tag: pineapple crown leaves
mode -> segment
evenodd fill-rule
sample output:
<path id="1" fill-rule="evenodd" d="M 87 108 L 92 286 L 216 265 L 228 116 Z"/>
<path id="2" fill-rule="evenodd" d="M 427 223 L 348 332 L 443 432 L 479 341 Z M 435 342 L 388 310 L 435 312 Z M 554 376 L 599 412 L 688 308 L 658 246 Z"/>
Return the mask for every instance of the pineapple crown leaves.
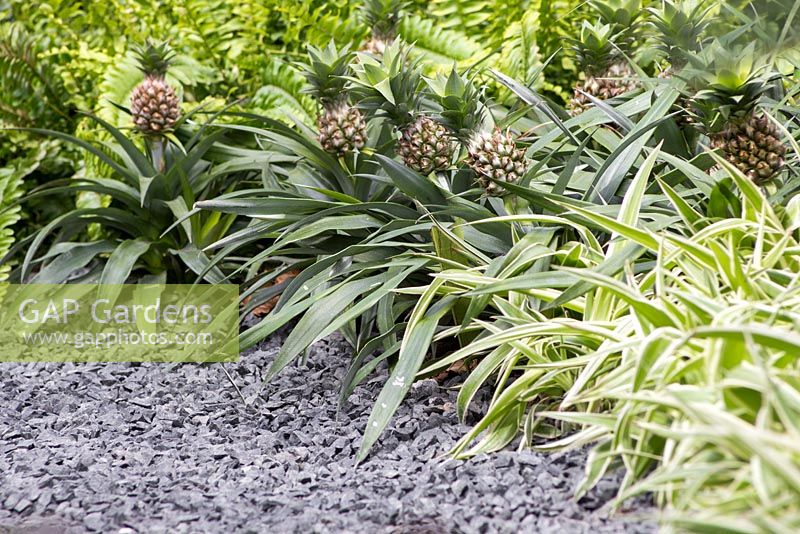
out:
<path id="1" fill-rule="evenodd" d="M 589 0 L 588 5 L 601 16 L 604 22 L 621 26 L 631 26 L 637 23 L 642 14 L 642 0 Z"/>
<path id="2" fill-rule="evenodd" d="M 600 17 L 602 22 L 611 26 L 613 32 L 617 37 L 618 44 L 626 47 L 626 53 L 632 50 L 634 43 L 641 38 L 644 22 L 643 17 L 647 12 L 643 9 L 642 0 L 589 0 L 588 4 Z"/>
<path id="3" fill-rule="evenodd" d="M 484 121 L 484 115 L 485 109 L 482 105 L 479 91 L 472 82 L 461 75 L 453 68 L 448 76 L 439 73 L 436 78 L 426 79 L 427 84 L 434 99 L 441 108 L 436 119 L 444 126 L 457 138 L 463 142 L 467 142 L 480 128 Z"/>
<path id="4" fill-rule="evenodd" d="M 360 15 L 365 24 L 370 28 L 374 37 L 383 38 L 392 36 L 396 33 L 396 29 L 402 15 L 402 11 L 408 6 L 409 2 L 406 0 L 364 0 L 360 10 Z"/>
<path id="5" fill-rule="evenodd" d="M 594 24 L 584 21 L 581 27 L 579 38 L 572 40 L 573 49 L 579 63 L 585 72 L 590 75 L 601 73 L 622 56 L 615 44 L 615 38 L 613 34 L 613 27 L 609 24 L 594 23 Z"/>
<path id="6" fill-rule="evenodd" d="M 657 47 L 664 55 L 671 65 L 676 68 L 681 68 L 688 63 L 688 54 L 699 52 L 701 47 L 703 34 L 710 22 L 709 15 L 714 5 L 704 0 L 664 0 L 660 8 L 648 8 L 653 18 L 651 24 L 655 31 Z"/>
<path id="7" fill-rule="evenodd" d="M 309 85 L 303 92 L 311 95 L 324 105 L 328 105 L 347 100 L 345 89 L 347 82 L 347 76 L 351 73 L 350 63 L 354 55 L 348 46 L 338 49 L 332 39 L 324 49 L 308 46 L 308 62 L 296 64 L 306 79 Z"/>
<path id="8" fill-rule="evenodd" d="M 354 76 L 350 77 L 350 90 L 359 107 L 374 117 L 385 117 L 397 127 L 401 128 L 414 120 L 420 110 L 423 96 L 421 91 L 422 77 L 419 57 L 413 61 L 410 57 L 411 47 L 398 41 L 387 47 L 381 59 L 377 59 L 367 54 L 358 54 L 358 62 L 353 66 Z"/>
<path id="9" fill-rule="evenodd" d="M 139 64 L 139 69 L 149 76 L 158 76 L 163 77 L 166 73 L 175 57 L 176 53 L 174 51 L 166 41 L 156 41 L 148 38 L 143 45 L 134 45 L 134 54 Z"/>
<path id="10" fill-rule="evenodd" d="M 757 56 L 755 50 L 755 42 L 743 47 L 732 46 L 723 40 L 717 40 L 699 54 L 692 56 L 687 70 L 689 86 L 697 91 L 692 96 L 692 105 L 706 125 L 713 128 L 719 123 L 720 119 L 724 122 L 749 115 L 758 104 L 763 94 L 769 90 L 776 76 L 769 73 L 766 62 Z"/>

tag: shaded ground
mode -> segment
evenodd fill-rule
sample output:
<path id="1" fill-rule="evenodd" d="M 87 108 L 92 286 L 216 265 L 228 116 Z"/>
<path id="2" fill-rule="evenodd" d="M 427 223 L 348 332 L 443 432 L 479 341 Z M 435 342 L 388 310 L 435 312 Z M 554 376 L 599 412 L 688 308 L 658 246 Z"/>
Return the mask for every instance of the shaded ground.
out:
<path id="1" fill-rule="evenodd" d="M 457 423 L 453 407 L 456 393 L 440 388 L 432 381 L 419 382 L 366 463 L 353 470 L 353 459 L 372 403 L 385 378 L 385 374 L 357 389 L 344 412 L 336 414 L 336 400 L 348 347 L 335 337 L 315 345 L 305 368 L 290 367 L 259 393 L 261 375 L 283 341 L 278 335 L 234 364 L 225 364 L 250 403 L 245 407 L 218 365 L 36 364 L 0 364 L 0 532 L 185 532 L 394 532 L 398 533 L 491 532 L 654 532 L 654 526 L 624 522 L 624 513 L 607 520 L 600 506 L 614 494 L 614 481 L 607 481 L 578 504 L 570 497 L 582 474 L 582 452 L 544 456 L 534 453 L 502 453 L 461 462 L 441 457 L 467 428 Z"/>

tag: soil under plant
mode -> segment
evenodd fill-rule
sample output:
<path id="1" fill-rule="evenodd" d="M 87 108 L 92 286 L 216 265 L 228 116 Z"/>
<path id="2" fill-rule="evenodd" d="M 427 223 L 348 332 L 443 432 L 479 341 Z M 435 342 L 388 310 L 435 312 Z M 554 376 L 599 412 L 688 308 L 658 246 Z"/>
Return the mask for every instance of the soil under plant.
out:
<path id="1" fill-rule="evenodd" d="M 635 502 L 609 519 L 606 505 L 618 483 L 607 479 L 578 503 L 571 496 L 583 472 L 584 452 L 549 455 L 507 452 L 457 462 L 446 456 L 447 449 L 469 429 L 458 423 L 454 413 L 455 392 L 430 380 L 418 382 L 367 461 L 354 470 L 353 461 L 373 400 L 386 378 L 386 370 L 357 389 L 342 412 L 336 409 L 339 381 L 346 371 L 347 345 L 336 337 L 314 345 L 304 368 L 290 367 L 262 389 L 260 372 L 268 366 L 285 336 L 277 334 L 227 368 L 248 403 L 244 404 L 218 365 L 142 365 L 2 364 L 0 395 L 0 533 L 13 532 L 222 532 L 543 532 L 652 532 L 655 526 L 640 519 L 653 513 L 644 502 Z"/>

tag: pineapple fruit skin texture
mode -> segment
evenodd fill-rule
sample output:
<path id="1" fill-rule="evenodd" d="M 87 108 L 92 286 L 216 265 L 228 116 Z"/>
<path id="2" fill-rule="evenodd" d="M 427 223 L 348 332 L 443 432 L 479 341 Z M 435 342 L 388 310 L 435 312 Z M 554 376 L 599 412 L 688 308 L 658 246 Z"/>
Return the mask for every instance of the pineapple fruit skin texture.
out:
<path id="1" fill-rule="evenodd" d="M 319 134 L 318 140 L 324 150 L 339 157 L 363 148 L 367 140 L 366 131 L 366 122 L 362 113 L 356 108 L 344 103 L 338 103 L 324 109 L 323 113 L 317 119 Z"/>
<path id="2" fill-rule="evenodd" d="M 586 79 L 578 83 L 568 107 L 571 114 L 575 116 L 592 106 L 592 102 L 582 93 L 586 93 L 600 100 L 607 100 L 621 95 L 637 88 L 638 83 L 629 65 L 625 63 L 615 63 L 598 76 L 587 75 Z"/>
<path id="3" fill-rule="evenodd" d="M 786 147 L 779 138 L 780 134 L 775 124 L 772 123 L 767 115 L 762 113 L 750 113 L 742 120 L 729 123 L 724 130 L 711 136 L 712 147 L 720 150 L 724 157 L 758 185 L 768 182 L 783 166 Z"/>
<path id="4" fill-rule="evenodd" d="M 457 145 L 446 128 L 439 123 L 427 117 L 420 117 L 400 131 L 401 135 L 396 147 L 397 154 L 401 156 L 406 166 L 424 175 L 445 170 L 450 167 L 455 149 Z"/>
<path id="5" fill-rule="evenodd" d="M 467 164 L 477 174 L 478 183 L 485 189 L 487 196 L 500 196 L 505 191 L 500 183 L 515 183 L 525 174 L 528 166 L 524 150 L 517 147 L 516 143 L 509 131 L 503 132 L 496 128 L 493 132 L 486 132 L 475 134 L 468 144 Z"/>
<path id="6" fill-rule="evenodd" d="M 157 135 L 169 130 L 175 125 L 180 115 L 180 101 L 173 87 L 167 82 L 163 76 L 147 76 L 134 90 L 131 97 L 131 113 L 135 127 L 144 134 Z"/>

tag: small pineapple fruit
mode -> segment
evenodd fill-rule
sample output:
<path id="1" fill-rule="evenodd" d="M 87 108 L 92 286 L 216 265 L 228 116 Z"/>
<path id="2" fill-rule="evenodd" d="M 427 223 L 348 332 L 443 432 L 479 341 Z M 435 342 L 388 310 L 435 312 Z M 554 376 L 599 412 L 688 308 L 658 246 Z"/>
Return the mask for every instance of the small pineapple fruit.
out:
<path id="1" fill-rule="evenodd" d="M 739 120 L 729 122 L 722 131 L 712 136 L 712 147 L 721 149 L 726 159 L 740 170 L 758 185 L 764 184 L 773 178 L 783 167 L 786 150 L 786 146 L 780 139 L 780 134 L 776 126 L 765 113 L 751 112 Z"/>
<path id="2" fill-rule="evenodd" d="M 348 95 L 345 89 L 347 82 L 346 77 L 350 72 L 349 63 L 353 55 L 348 49 L 338 50 L 332 40 L 324 50 L 309 46 L 308 50 L 309 64 L 299 65 L 310 85 L 306 92 L 314 97 L 322 107 L 322 113 L 317 117 L 318 140 L 323 149 L 328 153 L 341 157 L 363 148 L 367 140 L 365 119 L 362 113 L 348 102 Z"/>
<path id="3" fill-rule="evenodd" d="M 324 106 L 324 113 L 317 118 L 317 125 L 319 132 L 318 140 L 325 151 L 341 157 L 349 153 L 362 149 L 366 142 L 366 123 L 361 111 L 345 102 L 339 102 Z"/>
<path id="4" fill-rule="evenodd" d="M 479 184 L 485 189 L 487 196 L 498 196 L 503 193 L 502 183 L 515 183 L 527 172 L 527 163 L 524 150 L 517 147 L 516 142 L 509 131 L 502 132 L 499 128 L 491 132 L 481 132 L 472 136 L 467 147 L 467 164 L 476 173 Z"/>
<path id="5" fill-rule="evenodd" d="M 694 82 L 705 86 L 693 97 L 693 105 L 711 141 L 712 147 L 718 149 L 724 157 L 757 184 L 761 185 L 771 180 L 783 167 L 786 148 L 777 127 L 767 114 L 758 108 L 761 98 L 770 87 L 770 76 L 765 75 L 764 69 L 756 66 L 755 49 L 754 43 L 743 49 L 733 47 L 721 42 L 717 42 L 704 51 L 705 61 L 695 74 Z"/>
<path id="6" fill-rule="evenodd" d="M 362 46 L 361 51 L 377 56 L 383 55 L 385 49 L 393 43 L 397 36 L 397 29 L 401 16 L 401 11 L 407 5 L 407 0 L 364 0 L 361 10 L 361 18 L 370 29 L 370 35 Z"/>
<path id="7" fill-rule="evenodd" d="M 504 132 L 497 128 L 489 129 L 484 126 L 485 108 L 479 99 L 479 92 L 472 83 L 461 76 L 453 69 L 448 77 L 440 75 L 436 78 L 428 81 L 432 93 L 441 107 L 440 121 L 466 148 L 466 164 L 475 173 L 478 183 L 484 190 L 487 196 L 500 196 L 505 192 L 502 183 L 517 183 L 528 169 L 528 162 L 523 149 L 519 148 L 515 139 L 509 131 Z"/>
<path id="8" fill-rule="evenodd" d="M 134 88 L 131 98 L 131 113 L 135 127 L 144 134 L 151 135 L 160 135 L 170 130 L 176 123 L 180 115 L 180 100 L 172 86 L 166 81 L 165 76 L 171 61 L 174 57 L 174 53 L 167 43 L 159 43 L 148 40 L 144 46 L 136 48 L 135 53 L 139 63 L 139 68 L 145 73 L 145 79 Z"/>
<path id="9" fill-rule="evenodd" d="M 381 60 L 363 54 L 356 65 L 353 92 L 359 96 L 359 106 L 375 116 L 385 118 L 396 127 L 398 135 L 395 150 L 406 166 L 424 175 L 445 170 L 451 165 L 456 146 L 455 140 L 446 128 L 423 113 L 421 108 L 422 96 L 422 76 L 417 62 L 409 61 L 409 48 L 398 42 L 386 48 Z"/>
<path id="10" fill-rule="evenodd" d="M 576 85 L 573 96 L 568 105 L 571 115 L 578 115 L 586 109 L 591 106 L 591 101 L 586 95 L 602 100 L 614 98 L 638 88 L 638 82 L 626 60 L 620 54 L 614 43 L 611 26 L 598 24 L 592 25 L 584 21 L 581 30 L 579 39 L 574 41 L 574 48 L 579 63 L 584 73 L 585 78 Z"/>
<path id="11" fill-rule="evenodd" d="M 439 123 L 426 116 L 420 116 L 411 123 L 400 130 L 400 138 L 397 143 L 396 151 L 408 167 L 426 175 L 432 172 L 445 170 L 451 165 L 454 149 L 454 142 L 446 128 Z"/>

